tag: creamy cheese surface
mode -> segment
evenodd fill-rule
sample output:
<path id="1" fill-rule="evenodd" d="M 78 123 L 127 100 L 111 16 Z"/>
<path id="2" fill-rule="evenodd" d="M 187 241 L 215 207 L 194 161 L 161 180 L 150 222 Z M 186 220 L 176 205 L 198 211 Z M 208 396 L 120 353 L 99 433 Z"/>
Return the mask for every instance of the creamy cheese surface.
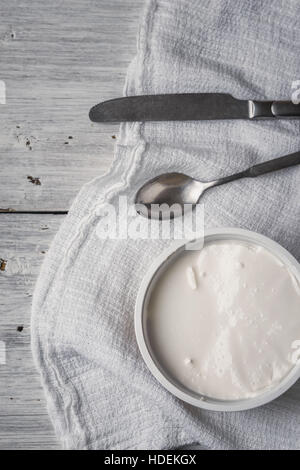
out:
<path id="1" fill-rule="evenodd" d="M 259 246 L 228 241 L 208 244 L 200 251 L 185 251 L 173 259 L 156 277 L 146 302 L 147 329 L 149 341 L 153 354 L 171 377 L 189 389 L 212 398 L 223 399 L 238 399 L 256 396 L 282 380 L 294 366 L 292 344 L 300 338 L 300 287 L 299 282 L 283 263 L 267 250 Z"/>

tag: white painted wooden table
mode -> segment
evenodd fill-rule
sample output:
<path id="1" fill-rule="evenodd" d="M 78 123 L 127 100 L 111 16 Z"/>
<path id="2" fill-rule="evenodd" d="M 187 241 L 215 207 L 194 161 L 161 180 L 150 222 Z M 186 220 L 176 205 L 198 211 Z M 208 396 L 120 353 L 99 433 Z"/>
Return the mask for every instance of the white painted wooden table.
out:
<path id="1" fill-rule="evenodd" d="M 52 239 L 79 188 L 92 178 L 105 172 L 112 161 L 114 136 L 118 130 L 117 126 L 91 124 L 88 118 L 89 108 L 98 101 L 121 95 L 126 69 L 135 52 L 135 41 L 143 0 L 30 0 L 0 0 L 0 79 L 6 82 L 7 102 L 0 106 L 0 339 L 6 346 L 6 364 L 0 364 L 0 449 L 54 449 L 59 447 L 46 411 L 45 402 L 39 379 L 32 360 L 30 348 L 30 315 L 32 294 L 41 263 Z"/>

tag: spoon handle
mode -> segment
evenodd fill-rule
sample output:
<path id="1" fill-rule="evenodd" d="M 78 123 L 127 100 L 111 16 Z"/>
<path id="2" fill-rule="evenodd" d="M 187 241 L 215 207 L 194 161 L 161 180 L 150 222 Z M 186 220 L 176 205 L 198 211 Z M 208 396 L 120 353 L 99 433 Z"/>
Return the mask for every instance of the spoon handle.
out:
<path id="1" fill-rule="evenodd" d="M 276 171 L 296 165 L 300 163 L 300 151 L 268 161 L 263 163 L 255 165 L 243 171 L 217 180 L 212 183 L 213 186 L 221 185 L 241 178 L 248 177 L 254 177 L 262 175 L 271 172 Z"/>
<path id="2" fill-rule="evenodd" d="M 250 167 L 247 171 L 249 177 L 254 177 L 275 171 L 290 167 L 295 165 L 300 164 L 300 151 L 284 156 Z"/>

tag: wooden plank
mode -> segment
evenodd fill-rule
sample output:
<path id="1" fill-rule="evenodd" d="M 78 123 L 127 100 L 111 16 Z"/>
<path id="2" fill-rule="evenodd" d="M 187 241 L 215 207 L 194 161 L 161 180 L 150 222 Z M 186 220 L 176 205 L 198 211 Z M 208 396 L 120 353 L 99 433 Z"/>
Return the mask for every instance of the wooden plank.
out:
<path id="1" fill-rule="evenodd" d="M 88 121 L 88 110 L 95 102 L 121 95 L 126 69 L 135 52 L 135 41 L 138 19 L 144 0 L 70 0 L 63 2 L 55 0 L 48 4 L 37 0 L 12 0 L 1 3 L 0 26 L 0 80 L 5 80 L 7 91 L 7 103 L 0 106 L 0 211 L 10 209 L 28 212 L 28 215 L 0 214 L 0 340 L 5 342 L 7 355 L 5 364 L 0 364 L 0 449 L 51 449 L 59 447 L 46 411 L 43 393 L 31 356 L 30 345 L 30 320 L 31 298 L 39 268 L 48 246 L 62 219 L 62 215 L 46 215 L 42 212 L 65 211 L 82 184 L 107 170 L 112 160 L 114 138 L 119 126 L 97 126 Z"/>
<path id="2" fill-rule="evenodd" d="M 41 263 L 52 239 L 64 217 L 60 215 L 26 215 L 0 214 L 0 232 L 1 236 L 0 249 L 0 341 L 4 341 L 6 346 L 6 364 L 0 364 L 0 449 L 47 449 L 60 448 L 55 436 L 46 410 L 44 396 L 38 375 L 33 363 L 30 346 L 30 319 L 32 294 Z"/>
<path id="3" fill-rule="evenodd" d="M 0 26 L 0 79 L 6 82 L 7 100 L 6 105 L 0 104 L 0 209 L 12 208 L 22 210 L 38 209 L 49 210 L 66 210 L 82 184 L 107 171 L 112 161 L 114 137 L 118 130 L 118 125 L 99 125 L 91 123 L 88 118 L 88 111 L 96 102 L 121 95 L 127 67 L 134 55 L 138 20 L 144 0 L 78 0 L 42 2 L 38 0 L 12 0 L 1 3 Z"/>

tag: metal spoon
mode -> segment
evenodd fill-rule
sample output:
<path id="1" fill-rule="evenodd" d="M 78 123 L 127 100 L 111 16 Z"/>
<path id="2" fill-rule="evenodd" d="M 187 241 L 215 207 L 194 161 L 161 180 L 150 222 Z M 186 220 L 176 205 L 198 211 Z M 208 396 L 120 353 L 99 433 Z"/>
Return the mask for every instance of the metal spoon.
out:
<path id="1" fill-rule="evenodd" d="M 163 219 L 170 217 L 170 208 L 172 205 L 171 214 L 174 218 L 182 214 L 184 209 L 186 209 L 185 204 L 195 205 L 206 190 L 212 187 L 221 185 L 239 179 L 246 177 L 254 177 L 296 165 L 300 163 L 300 151 L 253 166 L 241 172 L 209 182 L 202 182 L 184 174 L 178 173 L 168 173 L 160 175 L 149 181 L 138 190 L 135 199 L 136 209 L 138 213 L 148 218 Z"/>

